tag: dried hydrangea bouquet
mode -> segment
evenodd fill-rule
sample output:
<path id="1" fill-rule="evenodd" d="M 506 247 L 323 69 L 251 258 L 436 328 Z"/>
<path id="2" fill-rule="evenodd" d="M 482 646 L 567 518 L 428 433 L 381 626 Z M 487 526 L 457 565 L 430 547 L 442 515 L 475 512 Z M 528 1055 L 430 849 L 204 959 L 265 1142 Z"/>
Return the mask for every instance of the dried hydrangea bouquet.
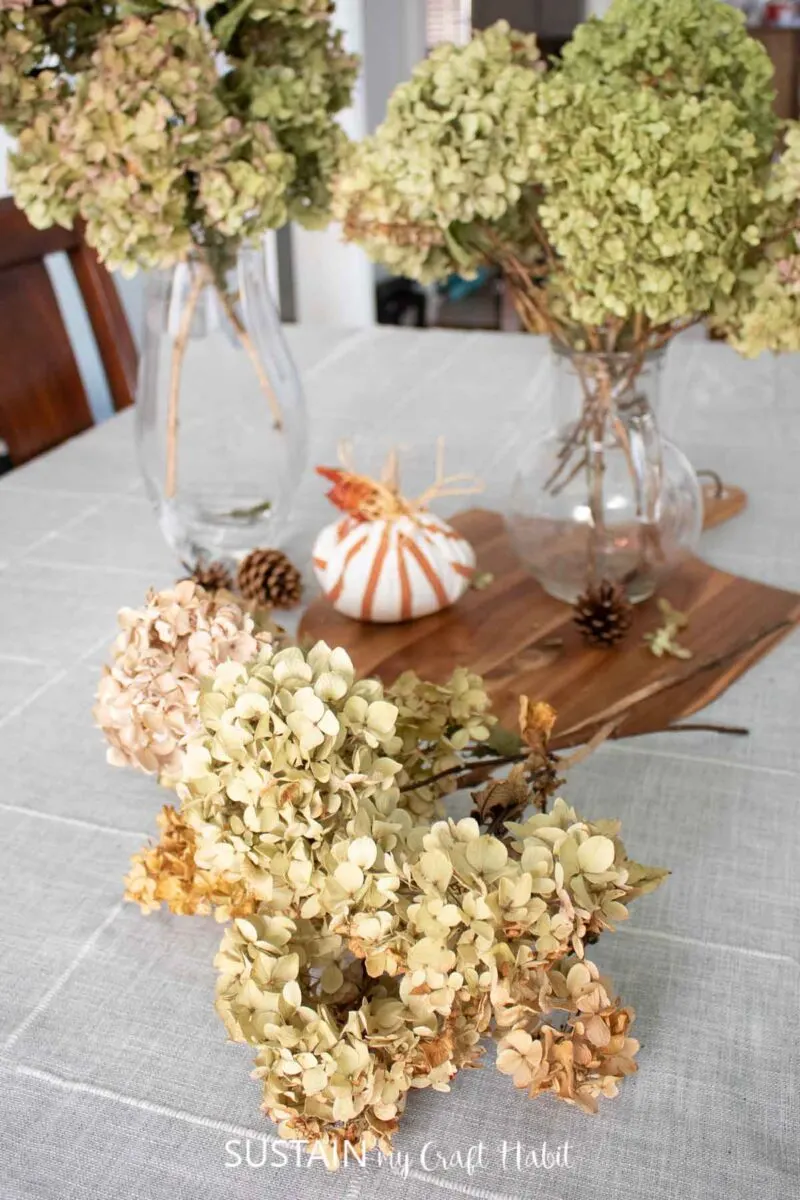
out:
<path id="1" fill-rule="evenodd" d="M 459 668 L 445 686 L 435 686 L 407 673 L 386 689 L 375 679 L 358 679 L 344 649 L 283 647 L 223 593 L 211 594 L 189 581 L 150 596 L 142 610 L 122 610 L 112 665 L 103 672 L 95 715 L 110 741 L 109 761 L 147 771 L 178 794 L 160 818 L 161 841 L 135 857 L 126 895 L 148 913 L 165 904 L 175 913 L 213 914 L 226 925 L 219 952 L 216 1008 L 231 1039 L 253 1046 L 265 1111 L 284 1138 L 301 1140 L 335 1167 L 350 1148 L 388 1150 L 412 1088 L 448 1089 L 459 1069 L 479 1065 L 484 1034 L 498 1039 L 497 1068 L 531 1096 L 550 1093 L 589 1112 L 636 1068 L 631 1009 L 622 1005 L 585 951 L 600 935 L 628 916 L 629 901 L 656 887 L 667 873 L 629 861 L 614 821 L 586 822 L 556 795 L 561 764 L 547 746 L 555 714 L 545 705 L 521 700 L 518 737 L 495 725 L 481 679 Z M 473 816 L 455 821 L 444 816 L 443 796 L 467 781 L 475 788 Z M 506 779 L 489 779 L 490 773 L 511 764 Z"/>
<path id="2" fill-rule="evenodd" d="M 615 0 L 605 18 L 580 24 L 561 61 L 545 69 L 534 40 L 497 23 L 464 47 L 440 46 L 393 95 L 385 123 L 357 147 L 336 188 L 336 207 L 349 237 L 393 271 L 429 281 L 491 263 L 501 267 L 527 330 L 549 334 L 556 349 L 556 399 L 564 411 L 558 434 L 532 449 L 515 495 L 519 547 L 547 591 L 574 602 L 586 583 L 622 584 L 633 601 L 650 595 L 663 575 L 696 545 L 700 530 L 700 494 L 693 471 L 683 456 L 660 438 L 654 413 L 660 353 L 679 331 L 707 319 L 744 353 L 800 347 L 796 230 L 800 144 L 794 132 L 781 159 L 772 165 L 779 131 L 772 110 L 771 64 L 762 46 L 748 36 L 741 14 L 720 0 Z"/>
<path id="3" fill-rule="evenodd" d="M 292 219 L 314 228 L 328 220 L 330 179 L 347 139 L 334 117 L 348 102 L 358 66 L 332 27 L 329 0 L 251 0 L 245 3 L 207 0 L 120 0 L 114 4 L 75 0 L 0 0 L 0 122 L 19 138 L 10 160 L 10 182 L 16 201 L 36 227 L 83 221 L 87 240 L 109 267 L 130 275 L 139 268 L 162 269 L 149 284 L 139 388 L 142 465 L 166 535 L 182 559 L 237 557 L 257 544 L 271 545 L 291 502 L 305 457 L 305 420 L 300 387 L 271 302 L 261 237 Z"/>

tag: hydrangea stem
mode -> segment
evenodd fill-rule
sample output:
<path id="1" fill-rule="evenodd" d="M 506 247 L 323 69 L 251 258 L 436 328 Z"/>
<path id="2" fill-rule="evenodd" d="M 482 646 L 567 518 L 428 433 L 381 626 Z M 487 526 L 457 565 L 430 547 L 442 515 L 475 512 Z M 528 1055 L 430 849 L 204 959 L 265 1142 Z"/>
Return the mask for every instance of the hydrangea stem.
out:
<path id="1" fill-rule="evenodd" d="M 172 350 L 167 420 L 166 466 L 165 494 L 167 499 L 174 499 L 177 487 L 177 444 L 179 424 L 179 406 L 182 372 L 192 322 L 202 291 L 208 280 L 207 270 L 203 264 L 197 264 L 191 277 L 191 283 Z"/>
<path id="2" fill-rule="evenodd" d="M 271 410 L 274 428 L 279 431 L 283 429 L 283 415 L 277 396 L 249 334 L 238 314 L 231 296 L 224 287 L 217 285 L 218 296 L 225 312 L 239 340 L 253 367 Z"/>
<path id="3" fill-rule="evenodd" d="M 177 490 L 177 452 L 181 379 L 193 319 L 204 288 L 212 285 L 227 317 L 254 370 L 260 386 L 265 395 L 272 414 L 274 429 L 283 429 L 283 416 L 277 396 L 250 336 L 237 312 L 233 299 L 227 289 L 222 275 L 215 271 L 212 263 L 195 257 L 189 264 L 191 282 L 172 349 L 167 419 L 166 466 L 165 496 L 173 500 Z"/>
<path id="4" fill-rule="evenodd" d="M 605 456 L 605 431 L 610 402 L 608 383 L 606 379 L 599 382 L 597 393 L 593 398 L 592 411 L 588 435 L 589 443 L 586 456 L 589 507 L 591 519 L 591 525 L 588 548 L 588 584 L 593 585 L 599 582 L 603 572 L 598 575 L 599 563 L 605 531 L 604 500 L 603 496 L 606 465 Z"/>

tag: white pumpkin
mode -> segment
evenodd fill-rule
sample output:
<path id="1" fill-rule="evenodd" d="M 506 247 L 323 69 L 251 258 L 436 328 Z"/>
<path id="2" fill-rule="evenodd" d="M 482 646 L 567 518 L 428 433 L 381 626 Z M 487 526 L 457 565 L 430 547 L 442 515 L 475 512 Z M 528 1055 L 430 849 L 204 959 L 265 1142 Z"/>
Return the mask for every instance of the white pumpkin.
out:
<path id="1" fill-rule="evenodd" d="M 469 542 L 444 521 L 428 512 L 368 519 L 347 516 L 321 530 L 313 549 L 313 564 L 318 579 L 328 599 L 339 612 L 358 620 L 386 623 L 404 621 L 432 614 L 451 605 L 461 597 L 470 585 L 475 570 L 475 554 Z"/>

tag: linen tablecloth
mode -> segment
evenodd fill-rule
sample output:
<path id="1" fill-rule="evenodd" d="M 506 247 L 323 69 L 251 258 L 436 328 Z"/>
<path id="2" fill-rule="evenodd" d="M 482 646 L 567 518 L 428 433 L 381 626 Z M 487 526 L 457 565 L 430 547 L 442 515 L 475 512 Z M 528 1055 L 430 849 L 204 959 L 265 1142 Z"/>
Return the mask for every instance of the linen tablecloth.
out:
<path id="1" fill-rule="evenodd" d="M 662 735 L 606 746 L 571 774 L 564 794 L 587 817 L 618 815 L 632 856 L 673 869 L 667 886 L 633 906 L 632 919 L 593 953 L 637 1013 L 640 1071 L 592 1118 L 548 1098 L 530 1101 L 492 1068 L 460 1074 L 449 1095 L 412 1093 L 392 1162 L 353 1163 L 335 1176 L 275 1148 L 250 1072 L 250 1048 L 230 1045 L 213 1010 L 213 957 L 221 932 L 213 921 L 142 914 L 119 898 L 128 858 L 154 830 L 154 815 L 169 797 L 147 777 L 110 768 L 90 712 L 98 670 L 114 633 L 116 609 L 139 603 L 149 585 L 172 582 L 176 571 L 144 494 L 135 462 L 132 414 L 127 412 L 0 481 L 0 1195 L 6 1200 L 311 1200 L 403 1200 L 452 1194 L 491 1200 L 774 1200 L 800 1194 L 800 1126 L 797 1033 L 800 986 L 800 740 L 797 736 L 800 642 L 790 638 L 708 710 L 717 720 L 750 726 L 749 739 L 726 739 L 714 734 Z M 411 492 L 430 482 L 435 436 L 444 434 L 453 470 L 475 469 L 487 480 L 486 506 L 503 508 L 515 466 L 547 419 L 548 369 L 544 345 L 525 336 L 387 330 L 352 332 L 296 328 L 288 332 L 308 393 L 313 462 L 333 462 L 337 438 L 352 437 L 365 462 L 394 442 L 407 448 Z M 710 466 L 751 494 L 747 513 L 704 537 L 702 553 L 716 565 L 781 585 L 800 589 L 797 459 L 800 442 L 800 362 L 795 358 L 742 363 L 725 347 L 684 339 L 669 352 L 662 419 L 698 467 Z M 313 533 L 329 518 L 320 481 L 309 472 L 302 483 L 287 548 L 306 562 Z"/>

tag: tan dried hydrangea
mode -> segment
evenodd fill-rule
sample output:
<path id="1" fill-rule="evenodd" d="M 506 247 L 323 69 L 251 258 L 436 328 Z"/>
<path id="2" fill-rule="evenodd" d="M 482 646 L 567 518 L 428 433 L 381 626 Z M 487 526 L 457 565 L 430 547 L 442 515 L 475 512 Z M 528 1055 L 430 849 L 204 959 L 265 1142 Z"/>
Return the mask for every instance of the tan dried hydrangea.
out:
<path id="1" fill-rule="evenodd" d="M 165 783 L 180 776 L 183 739 L 198 726 L 198 701 L 201 678 L 211 674 L 221 662 L 249 662 L 262 644 L 272 641 L 270 632 L 255 633 L 253 618 L 239 607 L 233 597 L 221 591 L 212 596 L 188 579 L 163 592 L 150 591 L 144 609 L 122 609 L 118 618 L 121 630 L 112 646 L 113 665 L 104 667 L 98 689 L 94 718 L 109 740 L 108 761 L 117 766 L 128 765 L 159 776 Z"/>
<path id="2" fill-rule="evenodd" d="M 515 1087 L 527 1089 L 531 1098 L 548 1092 L 589 1112 L 596 1112 L 598 1097 L 616 1097 L 620 1080 L 636 1071 L 635 1057 L 640 1045 L 627 1034 L 634 1015 L 632 1009 L 619 1007 L 618 1002 L 610 1000 L 609 985 L 592 961 L 568 960 L 547 972 L 536 970 L 538 988 L 527 987 L 525 1017 L 498 1041 L 497 1069 L 511 1077 Z M 568 1023 L 562 1029 L 539 1019 L 554 1012 L 568 1014 Z"/>
<path id="3" fill-rule="evenodd" d="M 212 39 L 195 14 L 171 10 L 147 20 L 132 16 L 111 27 L 98 42 L 89 67 L 77 76 L 73 90 L 57 105 L 43 105 L 31 123 L 20 131 L 18 148 L 12 159 L 11 183 L 17 200 L 33 224 L 46 227 L 54 218 L 67 223 L 79 216 L 86 222 L 87 238 L 110 268 L 163 267 L 187 256 L 193 245 L 192 225 L 199 222 L 215 237 L 248 237 L 286 221 L 285 191 L 293 172 L 292 159 L 281 151 L 266 122 L 243 122 L 228 112 L 216 92 L 218 79 Z"/>
<path id="4" fill-rule="evenodd" d="M 145 915 L 158 910 L 164 904 L 177 915 L 213 915 L 220 922 L 251 914 L 257 905 L 256 899 L 239 883 L 231 883 L 222 875 L 215 875 L 198 869 L 195 862 L 195 835 L 172 806 L 165 806 L 157 818 L 160 835 L 158 844 L 145 848 L 132 858 L 130 874 L 125 878 L 125 900 L 138 904 Z"/>

